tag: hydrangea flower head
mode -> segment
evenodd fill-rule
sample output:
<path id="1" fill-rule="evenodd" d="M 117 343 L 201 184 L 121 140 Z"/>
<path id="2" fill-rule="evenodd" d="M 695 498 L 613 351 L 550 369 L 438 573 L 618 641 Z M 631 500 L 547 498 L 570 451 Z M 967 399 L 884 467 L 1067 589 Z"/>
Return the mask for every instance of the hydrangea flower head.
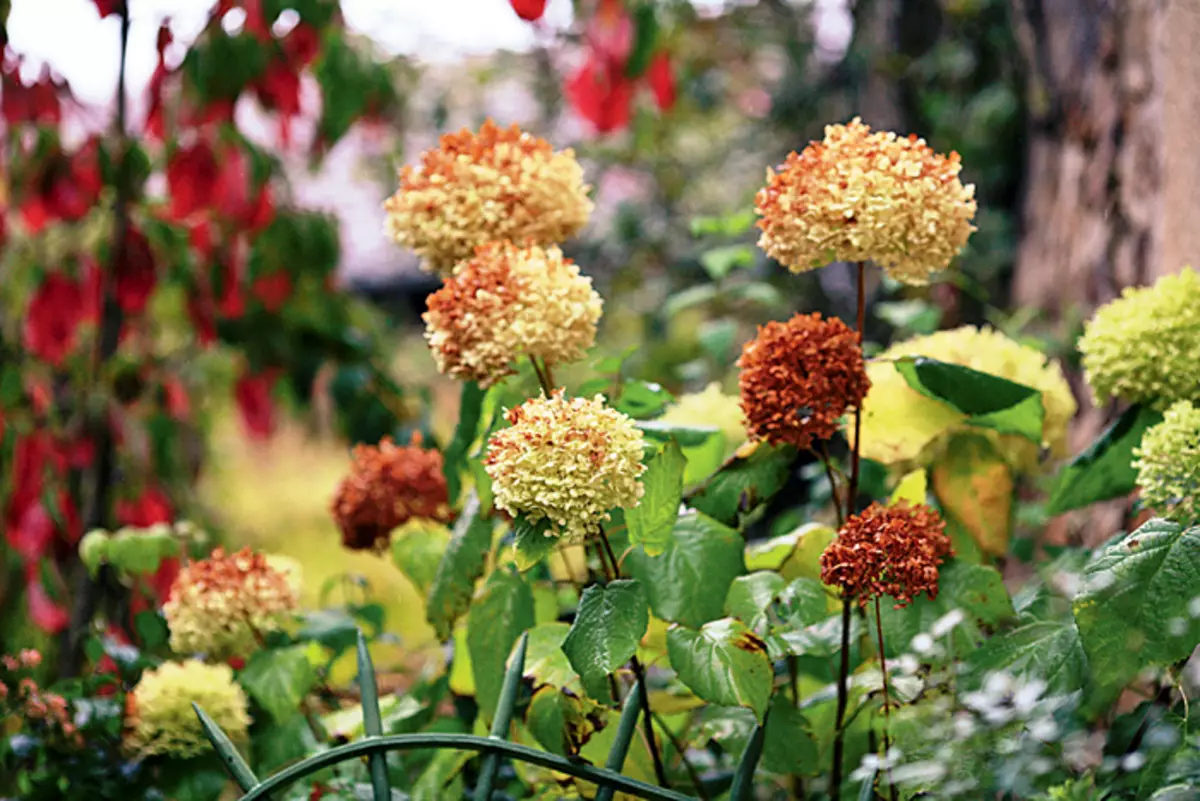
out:
<path id="1" fill-rule="evenodd" d="M 1190 267 L 1177 274 L 1163 277 L 1150 287 L 1127 287 L 1120 297 L 1097 310 L 1078 342 L 1086 379 L 1098 404 L 1114 398 L 1136 403 L 1144 403 L 1161 410 L 1180 400 L 1200 402 L 1200 290 L 1200 273 Z"/>
<path id="2" fill-rule="evenodd" d="M 385 548 L 394 529 L 411 519 L 422 518 L 440 521 L 449 520 L 451 515 L 448 490 L 443 470 L 443 456 L 438 450 L 421 448 L 419 434 L 414 436 L 409 446 L 396 446 L 390 437 L 383 438 L 377 446 L 361 444 L 354 448 L 352 469 L 338 486 L 331 504 L 331 511 L 347 548 L 358 550 Z"/>
<path id="3" fill-rule="evenodd" d="M 825 584 L 841 588 L 846 598 L 854 598 L 862 605 L 879 596 L 888 595 L 897 600 L 897 606 L 905 606 L 923 592 L 932 600 L 938 595 L 939 565 L 952 554 L 950 539 L 944 534 L 945 524 L 936 511 L 927 505 L 902 503 L 890 506 L 875 503 L 860 513 L 850 517 L 821 556 L 821 579 Z"/>
<path id="4" fill-rule="evenodd" d="M 509 410 L 505 417 L 511 425 L 497 432 L 490 440 L 484 466 L 493 483 L 494 505 L 514 515 L 523 515 L 531 524 L 547 519 L 551 525 L 546 535 L 582 539 L 597 532 L 613 508 L 636 507 L 644 491 L 639 477 L 646 467 L 642 464 L 644 437 L 631 418 L 606 406 L 602 397 L 567 399 L 560 389 L 549 397 L 541 396 Z"/>
<path id="5" fill-rule="evenodd" d="M 127 715 L 126 746 L 139 755 L 163 754 L 179 757 L 190 757 L 210 752 L 211 746 L 191 705 L 197 703 L 232 740 L 246 740 L 250 720 L 247 710 L 247 699 L 241 687 L 235 683 L 232 669 L 225 664 L 212 665 L 194 659 L 180 662 L 167 662 L 157 668 L 146 671 L 127 698 Z"/>
<path id="6" fill-rule="evenodd" d="M 258 648 L 261 639 L 266 633 L 279 629 L 297 605 L 297 597 L 287 575 L 271 566 L 264 555 L 248 548 L 229 554 L 218 547 L 208 558 L 189 563 L 183 567 L 171 588 L 169 597 L 163 609 L 170 633 L 170 647 L 178 654 L 204 654 L 212 660 L 248 655 Z"/>
<path id="7" fill-rule="evenodd" d="M 1190 524 L 1200 519 L 1200 408 L 1187 401 L 1179 401 L 1165 411 L 1163 421 L 1148 429 L 1134 452 L 1135 460 L 1134 465 L 1138 472 L 1137 481 L 1143 503 L 1161 515 Z"/>
<path id="8" fill-rule="evenodd" d="M 973 185 L 961 184 L 959 154 L 940 155 L 914 135 L 902 138 L 891 132 L 874 132 L 857 117 L 847 125 L 827 125 L 823 142 L 812 142 L 800 153 L 791 153 L 779 171 L 768 170 L 766 186 L 757 194 L 756 207 L 762 232 L 759 245 L 766 253 L 796 273 L 815 269 L 835 261 L 873 261 L 896 280 L 913 285 L 927 284 L 931 274 L 946 268 L 968 240 L 976 207 Z"/>
<path id="9" fill-rule="evenodd" d="M 840 419 L 847 409 L 860 405 L 870 385 L 866 372 L 858 334 L 837 318 L 823 319 L 819 312 L 808 315 L 798 314 L 786 322 L 771 322 L 761 326 L 755 339 L 747 343 L 737 364 L 740 368 L 741 404 L 750 438 L 809 448 L 813 439 L 826 440 L 838 430 Z"/>
<path id="10" fill-rule="evenodd" d="M 560 243 L 578 232 L 586 223 L 593 208 L 579 163 L 570 149 L 555 153 L 549 143 L 516 127 L 501 128 L 489 119 L 476 133 L 466 129 L 441 136 L 439 147 L 423 152 L 420 165 L 401 167 L 399 190 L 385 202 L 385 230 L 397 244 L 414 249 L 428 270 L 449 275 L 456 263 L 471 256 L 476 246 L 498 240 L 542 244 Z"/>
<path id="11" fill-rule="evenodd" d="M 424 316 L 427 339 L 440 372 L 464 380 L 476 380 L 485 388 L 514 372 L 513 364 L 519 357 L 534 356 L 551 365 L 580 360 L 594 343 L 603 302 L 592 286 L 591 279 L 581 274 L 577 265 L 563 256 L 558 247 L 518 246 L 502 241 L 481 246 L 428 300 Z"/>
<path id="12" fill-rule="evenodd" d="M 967 429 L 966 417 L 959 412 L 912 389 L 895 367 L 894 361 L 905 356 L 923 356 L 995 375 L 1040 391 L 1044 410 L 1043 444 L 1055 458 L 1066 456 L 1068 425 L 1078 407 L 1060 366 L 1040 351 L 1020 343 L 991 328 L 967 326 L 897 342 L 872 360 L 866 368 L 872 386 L 863 403 L 861 455 L 889 466 L 908 466 L 931 463 L 952 434 Z M 1039 461 L 1040 447 L 1023 437 L 974 428 L 970 430 L 987 435 L 1013 468 L 1025 472 L 1035 469 Z"/>

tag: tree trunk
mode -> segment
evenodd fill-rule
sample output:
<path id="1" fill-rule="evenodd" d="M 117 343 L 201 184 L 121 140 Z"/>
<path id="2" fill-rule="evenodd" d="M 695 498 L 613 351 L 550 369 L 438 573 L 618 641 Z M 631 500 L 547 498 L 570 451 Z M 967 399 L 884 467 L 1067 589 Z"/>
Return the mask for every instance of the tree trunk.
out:
<path id="1" fill-rule="evenodd" d="M 1165 272 L 1175 272 L 1188 265 L 1200 269 L 1200 183 L 1200 154 L 1194 144 L 1200 128 L 1200 4 L 1195 0 L 1171 0 L 1167 13 L 1166 30 L 1166 70 L 1164 120 L 1167 163 L 1164 197 L 1164 243 L 1161 269 Z"/>

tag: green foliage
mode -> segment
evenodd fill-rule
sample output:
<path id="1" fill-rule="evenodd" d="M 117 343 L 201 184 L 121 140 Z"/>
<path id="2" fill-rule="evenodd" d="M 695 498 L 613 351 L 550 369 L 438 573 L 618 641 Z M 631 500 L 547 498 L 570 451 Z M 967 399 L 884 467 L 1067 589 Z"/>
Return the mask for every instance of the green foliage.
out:
<path id="1" fill-rule="evenodd" d="M 697 490 L 689 494 L 686 500 L 688 505 L 728 525 L 736 525 L 742 518 L 770 500 L 785 484 L 796 456 L 795 448 L 787 445 L 777 446 L 759 442 L 748 455 L 738 454 L 724 466 Z"/>
<path id="2" fill-rule="evenodd" d="M 238 676 L 238 680 L 250 696 L 271 715 L 274 720 L 280 723 L 299 713 L 301 703 L 318 681 L 318 677 L 304 646 L 294 646 L 286 648 L 261 650 L 252 657 Z"/>
<path id="3" fill-rule="evenodd" d="M 1091 445 L 1062 470 L 1047 506 L 1047 513 L 1058 514 L 1097 502 L 1127 495 L 1135 489 L 1137 472 L 1132 463 L 1134 449 L 1139 445 L 1146 430 L 1162 420 L 1162 414 L 1146 406 L 1134 405 L 1125 410 Z"/>
<path id="4" fill-rule="evenodd" d="M 391 553 L 394 564 L 413 584 L 422 595 L 428 595 L 436 576 L 440 562 L 451 540 L 451 535 L 439 524 L 434 524 L 408 528 L 402 533 L 394 534 L 391 544 Z"/>
<path id="5" fill-rule="evenodd" d="M 453 438 L 444 451 L 444 471 L 447 483 L 449 500 L 452 504 L 457 500 L 461 486 L 463 473 L 467 470 L 468 451 L 478 436 L 484 398 L 487 392 L 475 382 L 464 382 L 460 396 L 459 415 Z"/>
<path id="6" fill-rule="evenodd" d="M 682 683 L 703 700 L 723 706 L 738 706 L 750 709 L 761 724 L 771 697 L 773 671 L 764 642 L 741 622 L 730 617 L 705 623 L 698 631 L 675 624 L 668 632 L 667 641 L 669 658 Z"/>
<path id="7" fill-rule="evenodd" d="M 650 557 L 661 555 L 670 542 L 672 531 L 678 517 L 683 487 L 683 477 L 686 461 L 678 444 L 672 440 L 662 448 L 657 450 L 647 463 L 647 469 L 642 478 L 645 493 L 638 506 L 626 511 L 625 517 L 631 545 L 640 547 Z"/>
<path id="8" fill-rule="evenodd" d="M 472 604 L 467 626 L 467 640 L 476 692 L 476 700 L 487 719 L 491 719 L 501 692 L 507 656 L 520 635 L 534 625 L 534 600 L 531 588 L 520 575 L 497 569 L 477 593 Z"/>
<path id="9" fill-rule="evenodd" d="M 492 520 L 482 515 L 478 497 L 473 493 L 467 500 L 464 508 L 454 527 L 451 538 L 440 563 L 429 594 L 426 616 L 440 639 L 444 641 L 450 639 L 455 621 L 468 611 L 476 582 L 483 576 L 487 556 L 491 550 L 492 536 Z"/>
<path id="10" fill-rule="evenodd" d="M 640 581 L 648 596 L 651 610 L 662 620 L 696 627 L 724 615 L 724 601 L 729 587 L 735 578 L 745 572 L 742 554 L 744 541 L 736 531 L 699 512 L 687 512 L 676 520 L 670 541 L 659 555 L 651 556 L 641 547 L 635 547 L 625 556 L 624 565 L 627 572 Z"/>
<path id="11" fill-rule="evenodd" d="M 606 703 L 612 701 L 607 678 L 630 660 L 649 624 L 649 609 L 645 592 L 638 580 L 617 580 L 604 585 L 593 585 L 587 588 L 581 597 L 577 613 L 562 647 L 574 670 L 578 673 L 589 696 Z"/>
<path id="12" fill-rule="evenodd" d="M 1011 631 L 989 639 L 966 657 L 975 684 L 981 683 L 989 672 L 1002 671 L 1026 681 L 1045 681 L 1050 692 L 1068 694 L 1082 690 L 1090 686 L 1090 668 L 1074 620 L 1044 620 L 1030 619 Z"/>
<path id="13" fill-rule="evenodd" d="M 1040 445 L 1045 412 L 1040 391 L 978 370 L 923 357 L 905 357 L 896 361 L 895 365 L 910 387 L 928 397 L 946 404 L 967 416 L 969 424 L 1003 433 L 1019 435 Z"/>

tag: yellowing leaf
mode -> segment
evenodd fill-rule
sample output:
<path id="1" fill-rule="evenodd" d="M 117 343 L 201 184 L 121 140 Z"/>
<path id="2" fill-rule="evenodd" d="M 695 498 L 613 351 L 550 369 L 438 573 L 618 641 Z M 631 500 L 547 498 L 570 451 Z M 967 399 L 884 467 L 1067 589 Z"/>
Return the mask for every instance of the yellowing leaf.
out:
<path id="1" fill-rule="evenodd" d="M 927 486 L 927 477 L 924 468 L 918 468 L 903 476 L 897 485 L 889 500 L 889 505 L 895 505 L 901 501 L 905 501 L 912 505 L 926 502 Z"/>
<path id="2" fill-rule="evenodd" d="M 963 434 L 954 437 L 931 469 L 932 488 L 950 525 L 947 530 L 952 533 L 956 528 L 964 529 L 981 551 L 994 557 L 1006 554 L 1011 534 L 1014 482 L 1010 468 L 987 437 L 977 434 Z M 970 548 L 960 548 L 956 542 L 956 550 L 966 551 Z"/>
<path id="3" fill-rule="evenodd" d="M 467 619 L 459 622 L 454 631 L 453 637 L 454 643 L 454 655 L 449 678 L 449 686 L 452 692 L 461 696 L 474 696 L 476 691 L 472 665 L 470 658 L 467 637 Z"/>

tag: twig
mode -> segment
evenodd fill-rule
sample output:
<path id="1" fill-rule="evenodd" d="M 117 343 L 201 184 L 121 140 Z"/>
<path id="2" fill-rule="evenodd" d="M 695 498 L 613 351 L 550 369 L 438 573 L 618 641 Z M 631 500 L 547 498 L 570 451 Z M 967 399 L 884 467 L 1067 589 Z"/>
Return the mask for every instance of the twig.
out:
<path id="1" fill-rule="evenodd" d="M 686 755 L 686 745 L 681 742 L 670 729 L 661 716 L 656 713 L 653 716 L 659 728 L 675 750 L 699 798 L 703 801 L 709 801 L 709 796 L 701 780 L 698 772 Z"/>
<path id="2" fill-rule="evenodd" d="M 884 756 L 889 782 L 889 796 L 892 801 L 897 801 L 897 789 L 894 782 L 890 765 L 886 763 L 890 752 L 889 726 L 890 718 L 890 703 L 889 685 L 879 599 L 877 596 L 874 601 L 874 608 L 877 631 L 879 655 L 881 665 L 884 707 L 884 724 L 882 736 Z"/>

